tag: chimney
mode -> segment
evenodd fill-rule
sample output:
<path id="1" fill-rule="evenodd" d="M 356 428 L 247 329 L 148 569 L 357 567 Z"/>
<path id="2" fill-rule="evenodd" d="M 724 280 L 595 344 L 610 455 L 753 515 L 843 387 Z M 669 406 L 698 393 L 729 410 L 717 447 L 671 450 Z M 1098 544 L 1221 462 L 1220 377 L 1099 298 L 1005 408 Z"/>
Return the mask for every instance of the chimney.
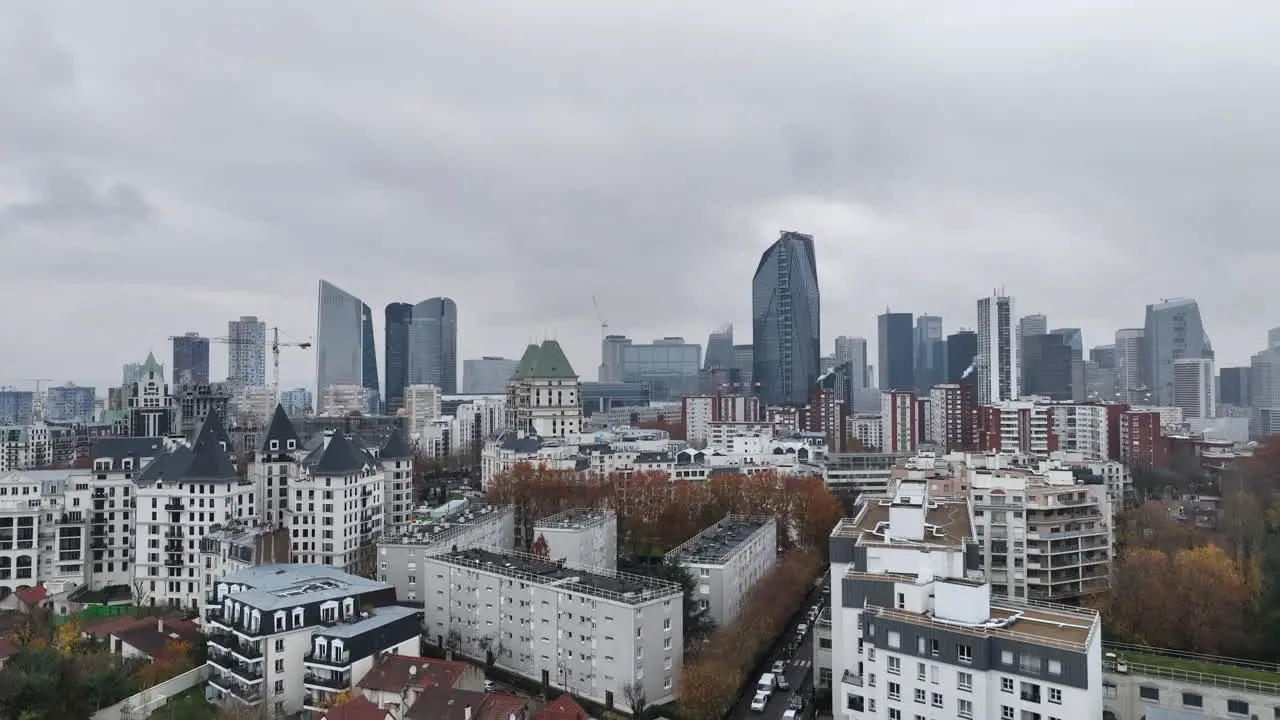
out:
<path id="1" fill-rule="evenodd" d="M 164 618 L 158 618 L 157 623 L 157 628 L 159 633 L 163 634 L 165 631 L 164 622 Z"/>
<path id="2" fill-rule="evenodd" d="M 472 708 L 470 704 L 467 704 L 464 709 L 464 720 L 472 720 Z"/>

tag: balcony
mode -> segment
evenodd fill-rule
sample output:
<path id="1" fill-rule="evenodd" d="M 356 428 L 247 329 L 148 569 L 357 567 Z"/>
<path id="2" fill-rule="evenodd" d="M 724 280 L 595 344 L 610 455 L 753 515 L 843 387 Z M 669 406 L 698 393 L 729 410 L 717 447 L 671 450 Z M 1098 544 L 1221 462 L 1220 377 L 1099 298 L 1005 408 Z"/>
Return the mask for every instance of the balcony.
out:
<path id="1" fill-rule="evenodd" d="M 313 651 L 304 655 L 304 663 L 309 664 L 321 665 L 331 667 L 343 668 L 349 666 L 351 662 L 350 652 L 345 650 L 339 653 L 327 652 L 317 653 Z"/>
<path id="2" fill-rule="evenodd" d="M 165 544 L 164 551 L 167 553 L 182 553 L 184 550 L 181 540 L 171 540 Z"/>
<path id="3" fill-rule="evenodd" d="M 69 512 L 62 515 L 57 522 L 58 524 L 69 525 L 77 525 L 85 523 L 85 518 L 83 514 L 79 512 Z"/>
<path id="4" fill-rule="evenodd" d="M 169 526 L 169 527 L 164 534 L 165 539 L 182 539 L 184 536 L 181 526 Z"/>
<path id="5" fill-rule="evenodd" d="M 104 499 L 108 497 L 108 493 L 106 489 L 102 488 L 98 488 L 93 491 L 92 497 L 96 499 Z"/>
<path id="6" fill-rule="evenodd" d="M 854 674 L 850 671 L 846 670 L 842 677 L 842 682 L 846 684 L 862 687 L 864 684 L 863 676 Z"/>
<path id="7" fill-rule="evenodd" d="M 221 669 L 227 671 L 233 670 L 238 662 L 228 654 L 220 652 L 210 652 L 208 655 L 208 661 L 212 664 Z"/>
<path id="8" fill-rule="evenodd" d="M 99 550 L 105 550 L 107 547 L 106 539 L 99 537 L 92 539 L 90 546 L 92 549 Z"/>
<path id="9" fill-rule="evenodd" d="M 237 682 L 230 676 L 214 674 L 209 679 L 209 686 L 218 690 L 224 694 L 232 696 L 246 704 L 253 705 L 262 700 L 262 694 L 256 685 L 248 686 Z"/>
<path id="10" fill-rule="evenodd" d="M 171 512 L 181 512 L 184 508 L 184 507 L 181 501 L 177 499 L 172 499 L 164 505 L 164 510 Z"/>
<path id="11" fill-rule="evenodd" d="M 340 691 L 348 689 L 351 684 L 349 673 L 339 673 L 331 674 L 311 673 L 309 672 L 304 675 L 304 685 L 310 685 Z"/>
<path id="12" fill-rule="evenodd" d="M 163 563 L 167 567 L 182 567 L 185 565 L 185 561 L 179 556 L 168 555 Z"/>

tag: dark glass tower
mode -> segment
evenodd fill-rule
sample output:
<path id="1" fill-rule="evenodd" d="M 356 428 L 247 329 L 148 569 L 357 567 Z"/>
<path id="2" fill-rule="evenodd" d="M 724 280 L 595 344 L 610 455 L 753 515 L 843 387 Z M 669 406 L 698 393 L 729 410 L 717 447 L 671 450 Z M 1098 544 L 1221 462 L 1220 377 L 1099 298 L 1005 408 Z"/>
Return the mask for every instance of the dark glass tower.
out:
<path id="1" fill-rule="evenodd" d="M 412 305 L 405 303 L 391 303 L 385 307 L 384 344 L 384 376 L 385 408 L 389 413 L 404 407 L 404 392 L 408 382 L 409 342 L 409 328 L 412 315 Z"/>
<path id="2" fill-rule="evenodd" d="M 409 385 L 422 384 L 436 385 L 444 395 L 457 394 L 457 309 L 454 301 L 446 297 L 435 297 L 423 301 L 414 306 L 408 334 L 408 381 Z"/>
<path id="3" fill-rule="evenodd" d="M 1066 343 L 1068 337 L 1063 334 L 1050 334 L 1024 336 L 1022 364 L 1025 381 L 1022 395 L 1047 397 L 1053 400 L 1068 401 L 1072 399 L 1072 347 Z"/>
<path id="4" fill-rule="evenodd" d="M 172 385 L 175 389 L 180 384 L 197 384 L 204 385 L 210 383 L 210 340 L 190 331 L 182 336 L 175 336 L 173 340 Z"/>
<path id="5" fill-rule="evenodd" d="M 966 370 L 974 361 L 977 355 L 977 334 L 972 331 L 962 330 L 948 336 L 946 342 L 947 364 L 947 382 L 954 384 L 959 383 Z M 973 379 L 971 374 L 969 380 Z"/>
<path id="6" fill-rule="evenodd" d="M 764 252 L 753 277 L 752 289 L 753 311 L 753 382 L 758 385 L 758 396 L 768 405 L 804 406 L 820 373 L 821 354 L 820 341 L 820 299 L 813 236 L 784 230 L 779 239 Z"/>
<path id="7" fill-rule="evenodd" d="M 915 391 L 915 332 L 913 315 L 909 313 L 898 313 L 886 312 L 878 317 L 878 384 L 881 391 L 897 390 L 902 391 Z"/>
<path id="8" fill-rule="evenodd" d="M 362 355 L 362 387 L 372 392 L 372 412 L 379 412 L 381 403 L 376 356 L 376 345 L 371 310 L 368 305 L 362 303 L 361 315 L 362 319 L 361 347 Z"/>

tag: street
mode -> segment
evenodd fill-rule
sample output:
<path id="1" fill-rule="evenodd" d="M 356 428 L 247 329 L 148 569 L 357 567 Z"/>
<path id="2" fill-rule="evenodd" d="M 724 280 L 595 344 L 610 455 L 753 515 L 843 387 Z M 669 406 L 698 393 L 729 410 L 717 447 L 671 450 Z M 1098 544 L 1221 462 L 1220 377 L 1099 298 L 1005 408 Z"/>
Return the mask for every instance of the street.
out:
<path id="1" fill-rule="evenodd" d="M 792 690 L 775 690 L 763 712 L 752 712 L 749 705 L 755 694 L 755 686 L 760 674 L 748 679 L 749 683 L 733 709 L 727 716 L 733 720 L 779 720 L 788 707 L 792 697 L 798 692 L 806 698 L 805 713 L 811 712 L 808 704 L 811 698 L 813 675 L 813 643 L 814 633 L 810 622 L 810 628 L 799 647 L 791 657 L 784 657 L 782 653 L 789 639 L 793 637 L 796 625 L 808 621 L 804 616 L 808 609 L 822 597 L 820 588 L 815 587 L 808 595 L 797 620 L 791 621 L 782 637 L 778 638 L 770 652 L 768 666 L 761 672 L 767 672 L 774 661 L 782 659 L 788 663 L 785 674 L 792 687 Z"/>

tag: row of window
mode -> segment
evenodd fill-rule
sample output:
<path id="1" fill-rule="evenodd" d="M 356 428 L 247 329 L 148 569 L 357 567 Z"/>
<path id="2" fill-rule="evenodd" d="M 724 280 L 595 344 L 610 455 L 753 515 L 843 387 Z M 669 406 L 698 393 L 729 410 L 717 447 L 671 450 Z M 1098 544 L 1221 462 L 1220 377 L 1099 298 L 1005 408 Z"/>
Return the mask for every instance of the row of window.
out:
<path id="1" fill-rule="evenodd" d="M 1183 691 L 1180 698 L 1182 707 L 1190 709 L 1203 710 L 1205 706 L 1205 699 L 1202 694 L 1188 691 Z M 1227 699 L 1227 713 L 1233 715 L 1249 716 L 1251 707 L 1247 701 L 1238 699 Z M 1142 700 L 1153 703 L 1159 703 L 1161 699 L 1160 687 L 1141 685 L 1139 689 L 1139 696 Z M 1115 685 L 1107 682 L 1104 686 L 1104 690 L 1107 697 L 1115 697 L 1116 693 Z M 1280 706 L 1274 709 L 1274 717 L 1280 720 Z"/>

